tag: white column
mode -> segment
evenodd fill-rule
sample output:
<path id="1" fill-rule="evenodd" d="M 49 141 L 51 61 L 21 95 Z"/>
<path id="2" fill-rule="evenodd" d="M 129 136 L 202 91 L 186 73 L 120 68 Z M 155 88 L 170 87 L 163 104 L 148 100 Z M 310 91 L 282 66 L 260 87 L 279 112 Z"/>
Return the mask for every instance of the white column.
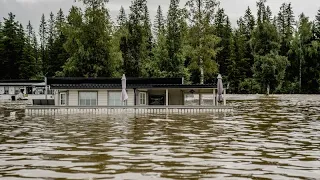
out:
<path id="1" fill-rule="evenodd" d="M 47 99 L 48 90 L 47 81 L 47 77 L 45 77 L 45 99 Z"/>
<path id="2" fill-rule="evenodd" d="M 199 92 L 199 106 L 201 106 L 202 102 L 202 95 L 200 91 Z"/>
<path id="3" fill-rule="evenodd" d="M 224 99 L 223 97 L 224 101 L 224 106 L 226 106 L 226 89 L 224 89 Z"/>
<path id="4" fill-rule="evenodd" d="M 215 101 L 216 97 L 216 93 L 214 88 L 213 90 L 213 106 L 216 106 L 216 99 Z"/>
<path id="5" fill-rule="evenodd" d="M 168 89 L 166 89 L 166 106 L 170 105 L 169 104 L 169 98 Z"/>

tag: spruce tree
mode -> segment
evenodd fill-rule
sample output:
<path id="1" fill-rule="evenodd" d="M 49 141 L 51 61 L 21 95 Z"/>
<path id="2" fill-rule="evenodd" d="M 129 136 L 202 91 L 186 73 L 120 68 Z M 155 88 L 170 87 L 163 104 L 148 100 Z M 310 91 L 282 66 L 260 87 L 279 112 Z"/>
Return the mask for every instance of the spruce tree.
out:
<path id="1" fill-rule="evenodd" d="M 160 5 L 159 4 L 157 11 L 156 17 L 155 18 L 153 32 L 155 36 L 155 38 L 158 38 L 158 35 L 164 32 L 165 28 L 165 21 L 164 19 L 162 10 Z"/>
<path id="2" fill-rule="evenodd" d="M 258 24 L 252 35 L 253 50 L 254 56 L 254 64 L 253 68 L 254 76 L 261 85 L 261 91 L 265 92 L 264 90 L 270 87 L 272 91 L 281 91 L 284 77 L 288 63 L 287 57 L 279 55 L 280 45 L 280 41 L 278 33 L 276 26 L 272 23 L 270 7 L 263 4 L 267 1 L 261 1 L 257 4 L 258 10 L 258 17 L 261 11 L 260 20 L 258 19 Z"/>
<path id="3" fill-rule="evenodd" d="M 41 18 L 39 30 L 40 44 L 40 56 L 42 67 L 43 76 L 47 74 L 48 66 L 47 50 L 48 36 L 47 23 L 44 15 L 43 13 Z"/>
<path id="4" fill-rule="evenodd" d="M 119 27 L 124 27 L 127 23 L 128 19 L 127 21 L 127 16 L 125 12 L 125 8 L 124 10 L 123 6 L 121 6 L 119 14 L 117 18 L 117 22 Z"/>
<path id="5" fill-rule="evenodd" d="M 19 77 L 19 62 L 22 57 L 21 56 L 23 48 L 24 47 L 21 47 L 21 35 L 21 29 L 18 22 L 15 19 L 15 15 L 12 14 L 14 13 L 8 13 L 8 18 L 4 18 L 4 21 L 2 31 L 2 39 L 0 39 L 0 43 L 2 47 L 0 53 L 2 61 L 1 71 L 2 75 L 0 78 L 5 79 L 18 79 Z"/>
<path id="6" fill-rule="evenodd" d="M 82 0 L 86 9 L 83 16 L 79 8 L 74 7 L 72 8 L 68 18 L 69 23 L 66 28 L 67 42 L 65 43 L 65 47 L 70 56 L 66 64 L 64 65 L 63 72 L 58 74 L 59 75 L 90 77 L 100 77 L 98 76 L 112 77 L 116 71 L 117 61 L 119 59 L 113 59 L 111 49 L 111 34 L 112 32 L 109 14 L 108 10 L 105 8 L 107 1 L 105 0 Z"/>
<path id="7" fill-rule="evenodd" d="M 226 75 L 227 71 L 228 63 L 229 65 L 228 59 L 230 59 L 230 43 L 232 32 L 231 24 L 228 17 L 224 12 L 224 9 L 219 9 L 217 12 L 214 23 L 215 25 L 215 33 L 219 38 L 220 36 L 221 40 L 218 46 L 222 49 L 220 50 L 222 51 L 218 52 L 216 60 L 219 66 L 219 73 L 223 75 Z"/>
<path id="8" fill-rule="evenodd" d="M 183 19 L 182 21 L 183 16 L 182 11 L 179 7 L 179 0 L 171 0 L 167 17 L 167 25 L 166 40 L 166 44 L 168 56 L 168 58 L 164 57 L 160 63 L 161 71 L 165 71 L 167 77 L 183 77 L 187 78 L 187 75 L 184 66 L 183 45 Z"/>
<path id="9" fill-rule="evenodd" d="M 314 23 L 315 29 L 315 34 L 316 38 L 320 41 L 320 7 L 315 18 L 315 25 Z"/>
<path id="10" fill-rule="evenodd" d="M 189 23 L 191 26 L 188 39 L 189 43 L 189 47 L 188 51 L 192 61 L 190 68 L 196 70 L 201 74 L 199 78 L 200 84 L 204 83 L 205 79 L 213 79 L 216 74 L 218 70 L 217 64 L 215 60 L 217 52 L 219 51 L 218 45 L 221 39 L 214 34 L 214 29 L 212 24 L 214 17 L 214 15 L 218 5 L 218 2 L 214 0 L 189 0 L 186 5 L 188 9 L 189 15 Z"/>
<path id="11" fill-rule="evenodd" d="M 46 65 L 46 69 L 45 71 L 48 77 L 54 76 L 55 74 L 56 68 L 54 68 L 54 66 L 56 59 L 56 55 L 54 51 L 54 45 L 56 37 L 56 31 L 55 26 L 56 26 L 55 22 L 55 18 L 53 13 L 51 11 L 50 15 L 50 19 L 48 21 L 48 33 L 47 50 L 47 57 L 48 59 Z"/>
<path id="12" fill-rule="evenodd" d="M 151 33 L 150 20 L 148 16 L 147 4 L 146 0 L 134 0 L 130 7 L 130 11 L 128 23 L 128 38 L 126 43 L 128 48 L 127 50 L 128 56 L 124 63 L 125 64 L 124 68 L 124 72 L 129 76 L 134 77 L 139 77 L 147 75 L 147 71 L 144 66 L 150 61 L 149 56 L 151 54 L 149 50 L 151 50 L 150 43 L 150 35 Z"/>
<path id="13" fill-rule="evenodd" d="M 19 73 L 19 77 L 22 79 L 27 79 L 36 78 L 37 71 L 36 66 L 37 68 L 36 62 L 36 58 L 34 53 L 35 53 L 34 49 L 33 42 L 34 31 L 30 21 L 29 22 L 27 26 L 27 31 L 25 45 L 24 44 L 22 59 L 20 63 Z"/>

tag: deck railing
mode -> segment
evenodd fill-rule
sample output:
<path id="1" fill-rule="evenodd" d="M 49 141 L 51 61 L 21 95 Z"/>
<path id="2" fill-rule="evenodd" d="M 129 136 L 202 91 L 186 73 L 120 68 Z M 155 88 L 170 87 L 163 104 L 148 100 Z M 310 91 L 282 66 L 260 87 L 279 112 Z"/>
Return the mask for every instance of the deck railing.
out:
<path id="1" fill-rule="evenodd" d="M 26 114 L 33 115 L 41 114 L 42 115 L 66 114 L 120 114 L 124 113 L 126 114 L 130 113 L 141 114 L 185 114 L 189 113 L 193 114 L 200 113 L 226 112 L 232 112 L 234 107 L 226 106 L 26 106 Z"/>

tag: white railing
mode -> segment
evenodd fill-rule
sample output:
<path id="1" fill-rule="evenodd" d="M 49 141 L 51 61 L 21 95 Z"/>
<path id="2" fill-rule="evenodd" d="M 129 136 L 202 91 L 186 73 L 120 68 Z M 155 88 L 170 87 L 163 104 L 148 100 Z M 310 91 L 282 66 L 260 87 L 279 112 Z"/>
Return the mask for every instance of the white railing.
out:
<path id="1" fill-rule="evenodd" d="M 132 113 L 137 114 L 185 114 L 189 113 L 193 114 L 200 113 L 226 112 L 233 112 L 233 107 L 227 106 L 26 106 L 26 114 L 31 115 L 44 115 L 67 114 L 123 114 L 128 114 Z"/>

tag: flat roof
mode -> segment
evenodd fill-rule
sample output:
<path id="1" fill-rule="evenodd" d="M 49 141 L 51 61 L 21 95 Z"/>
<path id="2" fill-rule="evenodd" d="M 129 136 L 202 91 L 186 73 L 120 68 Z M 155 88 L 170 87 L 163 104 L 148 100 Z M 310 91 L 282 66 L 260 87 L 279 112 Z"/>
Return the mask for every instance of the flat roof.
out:
<path id="1" fill-rule="evenodd" d="M 127 89 L 163 89 L 167 88 L 172 89 L 211 89 L 216 88 L 216 84 L 202 84 L 204 85 L 198 84 L 189 84 L 191 85 L 185 84 L 127 84 Z M 54 84 L 50 85 L 51 90 L 52 89 L 122 89 L 121 84 Z"/>
<path id="2" fill-rule="evenodd" d="M 70 77 L 48 77 L 47 79 L 47 83 L 48 85 L 61 84 L 101 84 L 99 85 L 113 84 L 113 85 L 117 84 L 121 85 L 121 78 L 108 78 L 104 77 L 92 78 Z M 127 84 L 183 84 L 183 78 L 134 78 L 128 77 L 127 79 L 126 77 Z"/>
<path id="3" fill-rule="evenodd" d="M 49 77 L 51 78 L 47 78 L 47 82 L 51 89 L 122 89 L 121 82 L 121 78 L 102 78 L 104 77 L 96 78 L 87 78 L 69 77 L 55 78 Z M 132 78 L 128 77 L 127 80 L 127 89 L 163 89 L 167 88 L 172 89 L 211 89 L 216 88 L 216 84 L 183 84 L 183 78 Z"/>
<path id="4" fill-rule="evenodd" d="M 0 86 L 31 86 L 35 84 L 44 83 L 44 81 L 42 80 L 32 80 L 16 79 L 11 79 L 7 80 L 0 80 Z M 43 86 L 45 86 L 44 84 Z"/>

